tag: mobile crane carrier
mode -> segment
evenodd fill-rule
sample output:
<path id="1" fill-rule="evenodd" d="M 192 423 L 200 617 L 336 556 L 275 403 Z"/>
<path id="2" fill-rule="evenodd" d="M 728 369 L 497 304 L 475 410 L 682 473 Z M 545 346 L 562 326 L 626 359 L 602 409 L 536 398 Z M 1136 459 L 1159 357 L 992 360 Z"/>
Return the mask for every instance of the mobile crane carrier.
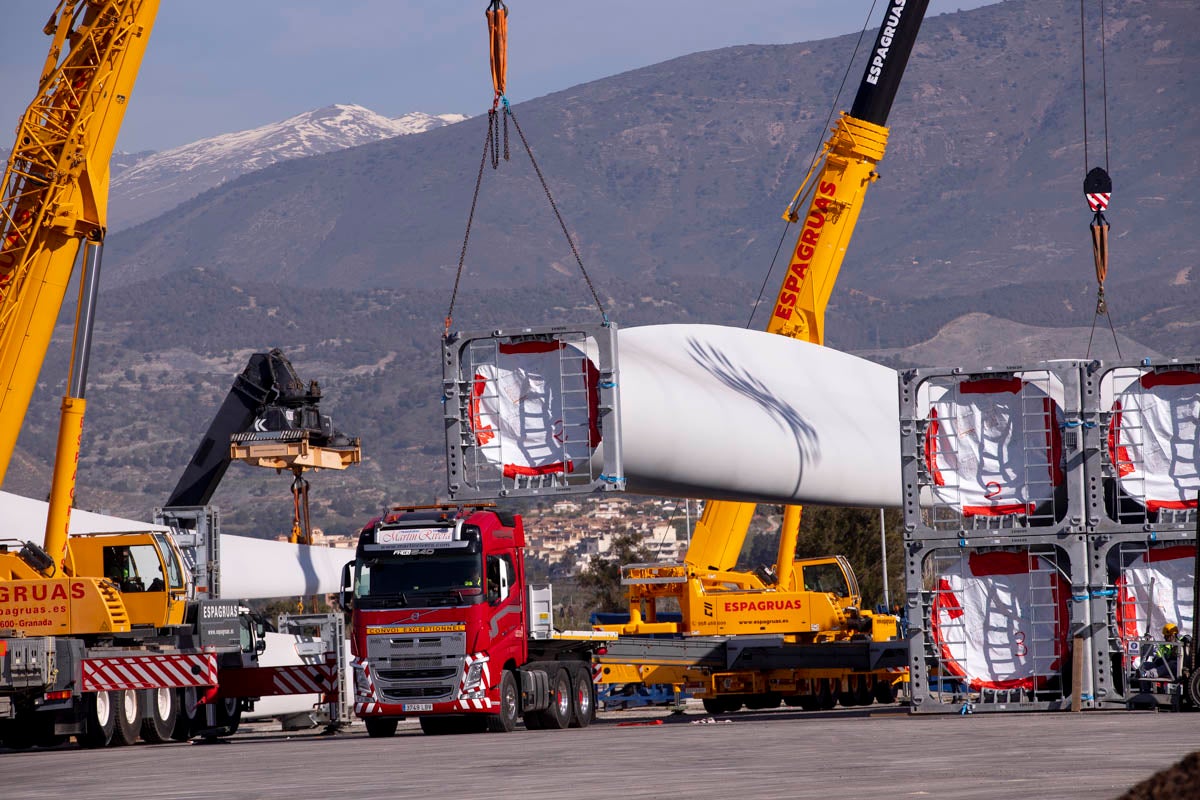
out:
<path id="1" fill-rule="evenodd" d="M 231 601 L 198 600 L 178 545 L 163 528 L 69 536 L 85 404 L 84 397 L 107 211 L 109 162 L 158 8 L 158 0 L 61 0 L 44 30 L 53 39 L 35 98 L 23 117 L 5 174 L 0 209 L 0 484 L 6 473 L 77 258 L 83 254 L 70 379 L 62 411 L 43 545 L 38 545 L 0 521 L 0 740 L 10 748 L 59 744 L 72 734 L 85 747 L 187 738 L 198 733 L 233 732 L 241 711 L 256 695 L 297 693 L 276 680 L 287 671 L 303 685 L 300 692 L 330 690 L 337 665 L 254 668 L 262 639 L 243 608 Z"/>

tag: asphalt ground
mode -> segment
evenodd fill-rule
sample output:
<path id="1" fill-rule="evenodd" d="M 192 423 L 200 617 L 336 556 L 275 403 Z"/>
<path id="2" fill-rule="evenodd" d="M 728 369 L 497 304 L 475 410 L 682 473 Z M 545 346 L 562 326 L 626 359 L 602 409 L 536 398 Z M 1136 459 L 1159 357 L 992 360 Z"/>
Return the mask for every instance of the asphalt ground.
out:
<path id="1" fill-rule="evenodd" d="M 393 739 L 369 739 L 360 723 L 333 735 L 311 732 L 283 733 L 276 724 L 254 723 L 233 737 L 214 744 L 187 743 L 81 750 L 69 745 L 54 750 L 0 751 L 0 796 L 3 800 L 259 798 L 362 800 L 389 798 L 646 798 L 746 800 L 754 798 L 877 800 L 908 797 L 1097 800 L 1113 798 L 1200 748 L 1200 714 L 1141 711 L 1112 711 L 916 716 L 899 707 L 808 712 L 789 709 L 734 714 L 715 722 L 693 700 L 682 715 L 658 708 L 603 712 L 588 729 L 456 736 L 424 737 L 415 721 L 403 722 Z"/>

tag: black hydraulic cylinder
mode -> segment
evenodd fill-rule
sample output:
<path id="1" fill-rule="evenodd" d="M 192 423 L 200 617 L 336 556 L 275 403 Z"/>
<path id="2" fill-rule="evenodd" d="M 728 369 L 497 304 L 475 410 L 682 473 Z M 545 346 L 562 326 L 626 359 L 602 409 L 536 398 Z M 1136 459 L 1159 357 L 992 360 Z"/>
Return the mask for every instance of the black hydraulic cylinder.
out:
<path id="1" fill-rule="evenodd" d="M 885 125 L 896 95 L 928 4 L 928 0 L 890 0 L 850 113 L 852 117 L 881 126 Z"/>

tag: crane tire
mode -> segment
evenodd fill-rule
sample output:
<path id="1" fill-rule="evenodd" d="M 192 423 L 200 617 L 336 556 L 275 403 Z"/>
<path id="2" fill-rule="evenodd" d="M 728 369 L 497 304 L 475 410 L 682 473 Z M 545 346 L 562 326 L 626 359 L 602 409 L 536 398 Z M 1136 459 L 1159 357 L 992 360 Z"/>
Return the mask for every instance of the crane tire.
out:
<path id="1" fill-rule="evenodd" d="M 828 679 L 821 679 L 818 695 L 818 704 L 819 710 L 831 710 L 835 708 L 837 701 L 837 695 L 833 690 Z"/>
<path id="2" fill-rule="evenodd" d="M 77 743 L 85 749 L 106 747 L 112 739 L 116 725 L 116 717 L 115 700 L 112 693 L 102 691 L 84 693 L 84 732 L 76 735 Z"/>
<path id="3" fill-rule="evenodd" d="M 214 701 L 215 721 L 215 726 L 223 731 L 220 735 L 231 736 L 236 733 L 240 725 L 240 720 L 242 711 L 240 701 L 236 698 L 219 698 Z"/>
<path id="4" fill-rule="evenodd" d="M 179 711 L 179 703 L 177 691 L 172 688 L 158 688 L 147 692 L 145 696 L 148 700 L 145 716 L 141 728 L 141 737 L 146 743 L 159 744 L 171 740 L 176 724 Z"/>
<path id="5" fill-rule="evenodd" d="M 174 728 L 171 734 L 171 739 L 178 741 L 189 741 L 200 726 L 204 712 L 204 708 L 198 705 L 198 693 L 196 687 L 185 687 L 178 690 L 177 695 L 177 712 Z"/>
<path id="6" fill-rule="evenodd" d="M 131 745 L 137 742 L 141 725 L 141 707 L 137 690 L 128 689 L 111 692 L 111 696 L 116 724 L 110 744 L 114 746 Z"/>
<path id="7" fill-rule="evenodd" d="M 1191 674 L 1187 684 L 1187 696 L 1191 704 L 1194 709 L 1200 710 L 1200 669 L 1196 669 Z"/>

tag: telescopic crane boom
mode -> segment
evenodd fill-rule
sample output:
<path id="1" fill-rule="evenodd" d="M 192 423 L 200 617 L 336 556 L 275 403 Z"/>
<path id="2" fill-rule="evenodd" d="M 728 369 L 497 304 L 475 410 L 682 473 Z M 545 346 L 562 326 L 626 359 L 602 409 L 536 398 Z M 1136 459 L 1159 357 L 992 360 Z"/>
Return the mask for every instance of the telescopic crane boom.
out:
<path id="1" fill-rule="evenodd" d="M 110 160 L 158 8 L 158 0 L 61 0 L 44 30 L 53 37 L 36 96 L 23 117 L 5 173 L 0 208 L 0 485 L 8 468 L 76 261 L 83 254 L 71 373 L 62 411 L 44 548 L 53 563 L 42 570 L 46 575 L 62 569 L 66 560 L 67 536 L 84 411 L 88 358 L 101 255 L 106 228 Z"/>
<path id="2" fill-rule="evenodd" d="M 891 0 L 871 53 L 850 112 L 842 114 L 824 146 L 824 155 L 814 179 L 812 170 L 784 213 L 784 219 L 802 224 L 785 277 L 773 307 L 766 331 L 818 344 L 824 344 L 824 314 L 858 218 L 868 186 L 879 178 L 875 168 L 884 155 L 888 134 L 886 123 L 929 0 Z M 736 565 L 756 504 L 712 500 L 706 506 L 693 534 L 685 562 L 697 570 L 727 572 Z M 800 507 L 786 508 L 776 568 L 778 585 L 786 586 L 790 578 L 800 517 Z M 807 211 L 802 217 L 798 210 L 805 197 L 810 197 Z"/>

